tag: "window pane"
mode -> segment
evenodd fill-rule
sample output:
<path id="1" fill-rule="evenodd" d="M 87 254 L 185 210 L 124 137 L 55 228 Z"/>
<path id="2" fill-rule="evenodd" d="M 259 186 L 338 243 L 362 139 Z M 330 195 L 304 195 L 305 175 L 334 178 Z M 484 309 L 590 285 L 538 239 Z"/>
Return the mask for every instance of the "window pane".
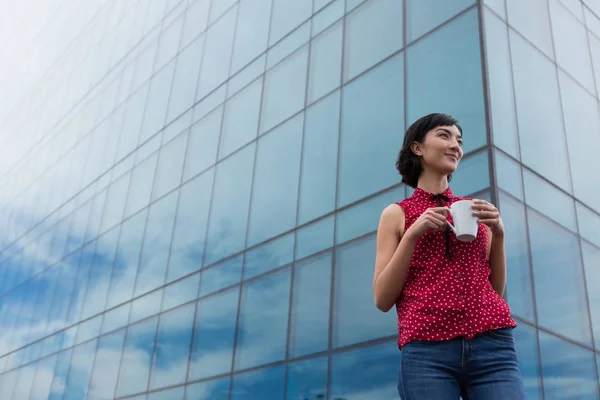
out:
<path id="1" fill-rule="evenodd" d="M 103 213 L 103 216 L 100 228 L 100 232 L 104 232 L 117 224 L 122 220 L 126 201 L 130 175 L 128 173 L 111 184 L 109 188 L 107 197 Z"/>
<path id="2" fill-rule="evenodd" d="M 278 41 L 312 15 L 312 5 L 310 1 L 282 0 L 273 0 L 273 13 L 271 22 L 270 37 L 269 43 L 270 45 Z"/>
<path id="3" fill-rule="evenodd" d="M 407 42 L 411 42 L 423 35 L 450 18 L 474 3 L 474 0 L 462 0 L 447 2 L 440 2 L 436 0 L 406 0 L 407 18 L 407 25 L 406 29 L 407 35 Z"/>
<path id="4" fill-rule="evenodd" d="M 97 345 L 97 341 L 95 340 L 74 348 L 67 383 L 63 397 L 64 400 L 66 400 L 86 398 L 90 379 L 90 377 Z"/>
<path id="5" fill-rule="evenodd" d="M 600 246 L 600 215 L 581 204 L 582 203 L 576 202 L 576 208 L 578 221 L 579 231 L 580 236 L 585 239 L 595 244 L 596 246 Z"/>
<path id="6" fill-rule="evenodd" d="M 333 215 L 324 219 L 323 219 L 302 228 L 297 231 L 297 238 L 296 259 L 300 259 L 333 246 L 334 238 L 335 217 Z"/>
<path id="7" fill-rule="evenodd" d="M 200 281 L 200 274 L 195 274 L 191 276 L 165 287 L 161 310 L 167 310 L 198 298 L 198 293 Z"/>
<path id="8" fill-rule="evenodd" d="M 594 77 L 592 71 L 586 28 L 568 11 L 558 1 L 554 0 L 549 2 L 552 29 L 557 62 L 559 66 L 563 68 L 581 84 L 588 89 L 591 93 L 595 93 L 595 88 Z"/>
<path id="9" fill-rule="evenodd" d="M 262 77 L 243 89 L 228 101 L 225 106 L 225 113 L 223 121 L 223 125 L 219 148 L 219 159 L 225 157 L 257 137 L 257 132 L 259 119 L 260 103 L 262 92 Z"/>
<path id="10" fill-rule="evenodd" d="M 344 0 L 336 0 L 332 1 L 328 0 L 317 0 L 315 3 L 315 10 L 321 9 L 317 13 L 313 15 L 312 22 L 312 37 L 314 37 L 320 33 L 344 15 L 345 7 Z M 326 3 L 330 3 L 322 9 L 317 2 L 322 1 L 321 7 Z"/>
<path id="11" fill-rule="evenodd" d="M 232 367 L 233 348 L 237 313 L 238 307 L 239 287 L 202 299 L 197 304 L 197 308 L 189 370 L 189 380 L 199 379 L 230 372 Z"/>
<path id="12" fill-rule="evenodd" d="M 457 117 L 465 133 L 464 152 L 478 148 L 486 143 L 486 131 L 480 47 L 477 9 L 473 9 L 444 27 L 407 49 L 407 87 L 408 125 L 427 113 L 442 111 Z M 460 93 L 460 101 L 454 96 L 431 96 L 431 93 Z"/>
<path id="13" fill-rule="evenodd" d="M 286 348 L 291 269 L 286 269 L 247 284 L 243 286 L 238 331 L 238 338 L 235 361 L 237 369 L 243 369 L 285 359 Z"/>
<path id="14" fill-rule="evenodd" d="M 125 329 L 111 334 L 107 335 L 100 338 L 98 344 L 98 348 L 95 359 L 88 396 L 93 399 L 104 399 L 113 398 L 118 376 L 118 365 L 119 365 L 125 337 Z"/>
<path id="15" fill-rule="evenodd" d="M 340 86 L 340 82 L 342 54 L 343 26 L 341 21 L 313 40 L 311 44 L 311 50 L 309 70 L 308 95 L 308 103 L 311 103 Z"/>
<path id="16" fill-rule="evenodd" d="M 134 168 L 131 175 L 131 181 L 129 194 L 127 200 L 125 208 L 125 217 L 128 217 L 132 215 L 149 204 L 158 156 L 157 152 L 143 161 Z"/>
<path id="17" fill-rule="evenodd" d="M 31 391 L 29 395 L 31 400 L 40 400 L 49 398 L 53 375 L 58 355 L 54 355 L 38 362 L 34 379 L 34 383 L 31 387 Z"/>
<path id="18" fill-rule="evenodd" d="M 158 318 L 156 317 L 151 319 L 129 327 L 127 331 L 116 393 L 117 397 L 145 391 L 147 386 L 150 373 L 150 369 Z"/>
<path id="19" fill-rule="evenodd" d="M 494 144 L 515 158 L 519 159 L 519 152 L 512 77 L 512 72 L 508 39 L 508 26 L 495 15 L 487 10 L 484 11 L 485 21 L 486 48 L 494 50 L 486 52 L 492 126 L 494 135 Z M 503 0 L 501 9 L 504 10 Z"/>
<path id="20" fill-rule="evenodd" d="M 375 197 L 355 205 L 336 214 L 336 244 L 342 243 L 360 236 L 377 230 L 378 223 L 382 210 L 388 205 L 400 201 L 405 198 L 405 188 L 401 186 L 385 192 Z"/>
<path id="21" fill-rule="evenodd" d="M 185 382 L 191 342 L 194 316 L 196 303 L 192 303 L 161 315 L 158 330 L 156 341 L 156 347 L 153 359 L 150 383 L 150 390 L 167 386 L 179 384 Z"/>
<path id="22" fill-rule="evenodd" d="M 132 303 L 130 317 L 128 322 L 133 323 L 150 316 L 159 313 L 161 305 L 163 294 L 163 288 L 136 299 Z"/>
<path id="23" fill-rule="evenodd" d="M 539 332 L 540 340 L 542 367 L 545 399 L 591 399 L 598 398 L 598 381 L 595 374 L 594 357 L 592 352 L 583 348 L 560 339 L 544 332 Z"/>
<path id="24" fill-rule="evenodd" d="M 137 144 L 141 144 L 151 137 L 160 130 L 161 130 L 165 123 L 165 119 L 169 100 L 169 94 L 171 90 L 171 85 L 175 66 L 175 62 L 171 62 L 168 66 L 153 77 L 150 86 L 142 127 Z"/>
<path id="25" fill-rule="evenodd" d="M 260 132 L 263 133 L 269 130 L 287 118 L 304 108 L 306 89 L 307 68 L 308 54 L 308 46 L 306 46 L 266 73 L 264 85 L 264 93 L 262 101 L 262 109 L 260 125 Z"/>
<path id="26" fill-rule="evenodd" d="M 335 197 L 339 128 L 340 92 L 337 91 L 309 108 L 306 112 L 302 156 L 298 218 L 298 223 L 301 224 L 331 211 L 335 208 Z"/>
<path id="27" fill-rule="evenodd" d="M 451 185 L 453 192 L 457 194 L 466 195 L 480 191 L 490 186 L 489 181 L 489 175 L 488 152 L 486 149 L 473 155 L 470 155 L 462 160 L 461 161 L 455 174 L 452 175 Z"/>
<path id="28" fill-rule="evenodd" d="M 221 128 L 221 124 L 223 108 L 221 107 L 212 112 L 190 128 L 184 171 L 183 180 L 184 182 L 216 163 L 217 149 L 219 141 L 219 133 Z"/>
<path id="29" fill-rule="evenodd" d="M 293 363 L 288 365 L 287 386 L 287 393 L 286 400 L 309 399 L 327 399 L 327 380 L 328 360 L 326 356 L 321 358 L 305 360 Z"/>
<path id="30" fill-rule="evenodd" d="M 394 344 L 390 342 L 338 354 L 332 355 L 331 368 L 331 389 L 330 398 L 365 399 L 396 399 L 398 395 L 396 382 L 398 369 L 400 362 L 400 353 Z M 363 368 L 367 365 L 376 365 L 378 368 Z M 388 371 L 383 373 L 380 371 Z"/>
<path id="31" fill-rule="evenodd" d="M 524 201 L 521 165 L 506 155 L 499 151 L 495 150 L 494 154 L 497 183 L 498 187 L 504 190 L 520 200 Z"/>
<path id="32" fill-rule="evenodd" d="M 147 400 L 175 400 L 184 399 L 185 387 L 181 386 L 176 388 L 164 390 L 162 391 L 150 393 L 148 395 Z"/>
<path id="33" fill-rule="evenodd" d="M 194 0 L 185 13 L 184 22 L 180 45 L 182 49 L 206 29 L 210 4 L 211 0 Z"/>
<path id="34" fill-rule="evenodd" d="M 271 400 L 281 400 L 283 397 L 285 378 L 284 380 L 285 368 L 282 364 L 278 366 L 271 367 L 237 375 L 234 375 L 231 399 L 234 400 L 258 399 Z"/>
<path id="35" fill-rule="evenodd" d="M 69 349 L 58 354 L 57 362 L 54 370 L 54 374 L 51 386 L 50 387 L 50 395 L 47 400 L 62 400 L 65 388 L 65 384 L 67 380 L 69 368 L 73 351 Z M 0 390 L 6 389 L 4 385 L 0 385 Z M 6 395 L 6 391 L 2 394 Z M 6 380 L 2 383 L 6 382 Z"/>
<path id="36" fill-rule="evenodd" d="M 512 331 L 515 338 L 515 346 L 519 363 L 519 367 L 521 371 L 527 399 L 541 399 L 541 374 L 539 362 L 538 345 L 537 333 L 535 328 L 517 321 L 518 327 Z"/>
<path id="37" fill-rule="evenodd" d="M 513 314 L 531 321 L 535 321 L 533 302 L 533 295 L 531 283 L 531 273 L 528 252 L 525 207 L 522 203 L 501 192 L 499 194 L 499 207 L 505 227 L 505 240 L 507 273 L 506 296 L 509 305 Z"/>
<path id="38" fill-rule="evenodd" d="M 145 210 L 124 222 L 121 231 L 119 246 L 117 250 L 107 301 L 107 308 L 111 308 L 131 299 L 133 295 L 134 287 L 146 221 L 147 211 Z"/>
<path id="39" fill-rule="evenodd" d="M 597 158 L 600 153 L 600 135 L 596 134 L 600 131 L 600 118 L 597 100 L 578 85 L 564 73 L 559 72 L 559 78 L 569 154 L 569 158 L 573 185 L 573 191 L 576 197 L 597 210 L 600 210 L 600 184 L 589 184 L 597 178 L 590 166 L 597 163 Z"/>
<path id="40" fill-rule="evenodd" d="M 506 0 L 508 15 L 508 23 L 549 57 L 554 60 L 553 50 L 552 35 L 550 25 L 548 5 L 547 0 L 532 0 L 528 1 L 512 0 Z M 530 18 L 533 15 L 539 16 L 536 19 Z"/>
<path id="41" fill-rule="evenodd" d="M 219 18 L 226 11 L 235 3 L 235 0 L 213 0 L 212 3 L 210 13 L 209 24 L 211 24 Z"/>
<path id="42" fill-rule="evenodd" d="M 102 320 L 102 314 L 79 324 L 78 327 L 75 342 L 76 345 L 84 342 L 90 339 L 98 336 L 100 332 Z"/>
<path id="43" fill-rule="evenodd" d="M 186 386 L 186 400 L 229 400 L 229 395 L 230 377 L 225 377 L 213 380 L 212 380 Z"/>
<path id="44" fill-rule="evenodd" d="M 372 280 L 372 261 L 375 256 L 374 252 L 376 239 L 374 235 L 341 247 L 336 250 L 334 293 L 334 303 L 333 346 L 338 347 L 378 338 L 397 333 L 397 322 L 395 313 L 383 313 L 374 306 L 372 289 L 371 285 L 363 284 Z"/>
<path id="45" fill-rule="evenodd" d="M 269 21 L 271 13 L 271 6 L 272 0 L 241 0 L 239 4 L 239 11 L 237 23 L 231 73 L 234 73 L 247 64 L 260 54 L 266 50 L 269 31 Z"/>
<path id="46" fill-rule="evenodd" d="M 220 163 L 217 167 L 209 223 L 205 260 L 205 265 L 209 265 L 228 256 L 240 251 L 244 248 L 248 214 L 248 205 L 253 171 L 255 145 L 250 145 Z"/>
<path id="47" fill-rule="evenodd" d="M 140 257 L 140 262 L 136 280 L 135 293 L 136 296 L 146 292 L 164 284 L 172 235 L 179 191 L 175 191 L 157 202 L 150 206 L 142 250 Z"/>
<path id="48" fill-rule="evenodd" d="M 332 253 L 328 253 L 295 265 L 295 271 L 293 287 L 289 351 L 289 357 L 298 357 L 308 354 L 326 350 L 328 346 L 331 276 Z"/>
<path id="49" fill-rule="evenodd" d="M 596 88 L 597 92 L 600 92 L 600 41 L 597 37 L 590 33 L 588 36 L 591 56 L 596 84 Z M 599 30 L 594 33 L 600 36 L 600 20 L 594 15 L 590 12 L 586 12 L 586 20 L 590 16 L 597 21 L 598 25 L 595 27 Z M 588 23 L 588 28 L 592 29 Z M 589 10 L 585 7 L 586 11 Z"/>
<path id="50" fill-rule="evenodd" d="M 581 244 L 583 256 L 583 261 L 585 269 L 585 276 L 587 283 L 587 292 L 594 336 L 596 348 L 600 348 L 600 291 L 595 289 L 597 282 L 600 282 L 600 249 L 587 243 L 582 240 Z"/>
<path id="51" fill-rule="evenodd" d="M 556 67 L 529 44 L 516 34 L 511 32 L 510 36 L 517 110 L 522 161 L 540 174 L 551 179 L 557 185 L 570 193 L 571 190 L 565 140 L 562 124 L 559 95 L 556 74 Z M 539 2 L 536 0 L 531 3 Z"/>
<path id="52" fill-rule="evenodd" d="M 343 206 L 400 181 L 394 163 L 402 141 L 401 133 L 404 127 L 403 112 L 403 55 L 400 54 L 374 69 L 355 81 L 343 88 L 342 115 L 342 128 L 341 132 L 338 207 Z M 376 135 L 372 128 L 377 127 Z"/>
<path id="53" fill-rule="evenodd" d="M 526 202 L 533 208 L 574 232 L 577 232 L 577 226 L 575 214 L 575 207 L 573 198 L 566 194 L 560 191 L 549 183 L 545 181 L 535 174 L 525 169 L 523 172 Z"/>
<path id="54" fill-rule="evenodd" d="M 231 49 L 233 45 L 234 34 L 237 11 L 237 6 L 230 9 L 225 16 L 221 18 L 208 29 L 207 33 L 203 59 L 196 99 L 200 99 L 216 88 L 228 78 L 231 55 Z M 216 3 L 223 3 L 213 1 L 213 5 Z"/>
<path id="55" fill-rule="evenodd" d="M 234 94 L 244 87 L 257 78 L 262 75 L 265 69 L 266 55 L 264 52 L 262 55 L 257 58 L 248 65 L 234 75 L 228 80 L 227 85 L 227 91 L 228 95 Z"/>
<path id="56" fill-rule="evenodd" d="M 270 48 L 267 54 L 266 69 L 268 70 L 272 68 L 297 50 L 309 41 L 311 36 L 311 25 L 310 21 L 307 21 L 282 40 Z"/>
<path id="57" fill-rule="evenodd" d="M 528 217 L 531 248 L 539 323 L 568 337 L 586 343 L 591 344 L 589 321 L 585 299 L 585 294 L 578 238 L 573 234 L 529 208 L 527 212 Z"/>
<path id="58" fill-rule="evenodd" d="M 131 303 L 127 303 L 107 312 L 103 316 L 103 320 L 101 329 L 101 333 L 103 334 L 117 329 L 126 326 L 128 322 L 131 305 Z"/>
<path id="59" fill-rule="evenodd" d="M 402 1 L 394 0 L 371 0 L 353 11 L 347 16 L 345 38 L 344 69 L 344 81 L 348 81 L 401 48 L 403 43 L 403 28 Z M 397 73 L 402 77 L 401 69 Z"/>
<path id="60" fill-rule="evenodd" d="M 153 193 L 152 200 L 156 199 L 164 195 L 177 187 L 181 184 L 183 165 L 184 167 L 184 159 L 186 151 L 187 135 L 180 135 L 160 149 L 158 164 L 153 189 Z"/>
<path id="61" fill-rule="evenodd" d="M 263 273 L 277 268 L 292 262 L 294 257 L 294 251 L 295 237 L 293 232 L 258 247 L 247 252 L 245 258 L 244 279 L 248 279 Z"/>
<path id="62" fill-rule="evenodd" d="M 224 261 L 207 269 L 202 272 L 199 295 L 201 297 L 225 288 L 240 282 L 242 277 L 243 255 L 241 255 L 232 259 Z"/>
<path id="63" fill-rule="evenodd" d="M 197 39 L 188 47 L 179 54 L 176 63 L 173 81 L 173 85 L 170 94 L 168 109 L 167 122 L 172 120 L 194 104 L 198 79 L 199 76 L 205 35 Z"/>
<path id="64" fill-rule="evenodd" d="M 300 153 L 302 140 L 303 118 L 302 113 L 261 138 L 258 142 L 252 196 L 252 204 L 248 230 L 248 247 L 293 228 L 296 222 L 297 199 L 300 168 Z"/>

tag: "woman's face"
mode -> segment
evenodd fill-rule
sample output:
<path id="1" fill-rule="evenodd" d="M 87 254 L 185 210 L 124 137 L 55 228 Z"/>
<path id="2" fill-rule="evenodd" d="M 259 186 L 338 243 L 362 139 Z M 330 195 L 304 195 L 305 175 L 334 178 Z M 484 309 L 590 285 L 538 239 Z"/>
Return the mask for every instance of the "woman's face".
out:
<path id="1" fill-rule="evenodd" d="M 423 143 L 413 143 L 413 152 L 421 158 L 421 162 L 424 170 L 428 170 L 435 171 L 443 175 L 451 174 L 455 171 L 463 155 L 462 146 L 462 135 L 456 126 L 442 126 L 434 128 L 426 134 Z"/>

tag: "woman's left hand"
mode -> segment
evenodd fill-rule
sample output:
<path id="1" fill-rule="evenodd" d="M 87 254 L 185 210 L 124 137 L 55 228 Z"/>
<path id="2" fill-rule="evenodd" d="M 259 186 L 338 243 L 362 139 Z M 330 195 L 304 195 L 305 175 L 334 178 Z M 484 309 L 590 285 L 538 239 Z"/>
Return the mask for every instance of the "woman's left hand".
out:
<path id="1" fill-rule="evenodd" d="M 492 204 L 484 200 L 474 199 L 472 205 L 473 211 L 473 215 L 477 217 L 479 222 L 489 227 L 493 235 L 497 236 L 500 235 L 500 236 L 504 235 L 504 227 L 502 219 L 497 208 Z"/>

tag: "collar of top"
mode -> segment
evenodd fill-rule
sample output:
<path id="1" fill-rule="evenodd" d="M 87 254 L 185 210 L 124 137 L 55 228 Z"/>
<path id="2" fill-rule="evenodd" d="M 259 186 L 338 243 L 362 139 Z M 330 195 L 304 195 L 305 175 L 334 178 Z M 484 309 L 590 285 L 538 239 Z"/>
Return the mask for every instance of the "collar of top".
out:
<path id="1" fill-rule="evenodd" d="M 433 201 L 435 201 L 438 196 L 447 201 L 448 201 L 454 197 L 454 196 L 449 186 L 445 191 L 438 194 L 430 193 L 423 190 L 417 187 L 414 191 L 412 197 L 418 199 L 423 199 Z"/>

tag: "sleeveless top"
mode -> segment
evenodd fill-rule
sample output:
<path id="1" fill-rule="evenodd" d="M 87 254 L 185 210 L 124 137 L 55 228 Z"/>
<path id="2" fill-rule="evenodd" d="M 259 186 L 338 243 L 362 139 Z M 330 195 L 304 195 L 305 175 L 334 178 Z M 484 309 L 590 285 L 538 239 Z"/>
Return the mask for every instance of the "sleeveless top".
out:
<path id="1" fill-rule="evenodd" d="M 477 238 L 471 242 L 462 242 L 448 229 L 443 232 L 426 232 L 416 243 L 406 278 L 404 289 L 396 304 L 398 318 L 399 348 L 414 340 L 433 341 L 449 340 L 456 337 L 471 339 L 477 334 L 490 330 L 517 326 L 510 314 L 510 308 L 503 298 L 494 290 L 489 279 L 491 271 L 488 256 L 488 232 L 484 224 L 479 224 Z M 450 205 L 465 198 L 455 197 L 449 188 L 440 194 L 434 195 L 417 188 L 412 196 L 398 203 L 405 213 L 405 231 L 429 208 Z M 452 223 L 452 218 L 448 213 L 448 220 Z"/>

